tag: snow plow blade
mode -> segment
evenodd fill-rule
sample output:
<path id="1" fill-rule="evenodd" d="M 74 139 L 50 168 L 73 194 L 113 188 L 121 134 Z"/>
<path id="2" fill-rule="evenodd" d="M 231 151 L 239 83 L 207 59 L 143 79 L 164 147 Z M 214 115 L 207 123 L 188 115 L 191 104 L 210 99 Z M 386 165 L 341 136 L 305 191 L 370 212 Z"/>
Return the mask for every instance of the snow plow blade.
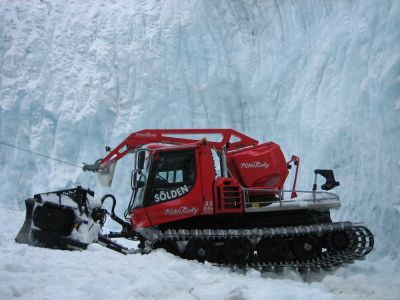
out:
<path id="1" fill-rule="evenodd" d="M 29 244 L 30 242 L 30 234 L 32 225 L 32 221 L 34 204 L 35 200 L 31 198 L 25 200 L 26 209 L 26 213 L 24 222 L 22 226 L 15 239 L 17 243 L 25 244 Z"/>
<path id="2" fill-rule="evenodd" d="M 113 209 L 111 214 L 101 207 L 105 197 L 99 201 L 94 198 L 94 192 L 88 189 L 84 189 L 79 186 L 76 188 L 56 191 L 34 195 L 34 198 L 29 198 L 25 200 L 26 210 L 26 216 L 23 224 L 15 239 L 17 243 L 40 247 L 65 250 L 86 250 L 89 244 L 95 242 L 103 246 L 123 254 L 132 254 L 134 250 L 129 249 L 115 242 L 108 237 L 100 234 L 101 229 L 105 222 L 106 214 L 110 215 L 112 219 L 117 220 L 125 229 L 125 234 L 129 234 L 127 227 L 129 224 L 118 218 L 115 214 Z"/>
<path id="3" fill-rule="evenodd" d="M 73 250 L 86 249 L 89 244 L 97 240 L 101 227 L 92 216 L 93 208 L 95 203 L 89 204 L 89 200 L 93 199 L 94 192 L 78 187 L 77 188 L 46 193 L 38 194 L 31 198 L 25 200 L 26 210 L 26 216 L 23 224 L 15 239 L 16 243 L 28 244 L 34 246 L 67 250 Z"/>

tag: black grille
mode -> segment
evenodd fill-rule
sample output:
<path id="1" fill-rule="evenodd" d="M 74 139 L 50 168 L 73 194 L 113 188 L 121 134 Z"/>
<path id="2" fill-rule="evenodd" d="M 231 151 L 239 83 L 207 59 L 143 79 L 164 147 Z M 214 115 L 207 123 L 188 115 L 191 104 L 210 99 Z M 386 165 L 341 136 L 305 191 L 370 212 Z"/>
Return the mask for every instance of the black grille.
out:
<path id="1" fill-rule="evenodd" d="M 73 229 L 75 221 L 75 214 L 73 208 L 59 205 L 47 202 L 41 206 L 37 206 L 34 212 L 33 219 L 34 225 L 44 231 L 49 232 L 56 233 L 63 236 L 69 236 Z"/>
<path id="2" fill-rule="evenodd" d="M 46 193 L 38 194 L 34 195 L 35 198 L 39 200 L 40 203 L 42 199 L 40 195 L 52 194 L 56 194 L 59 198 L 60 200 L 59 205 L 62 205 L 61 198 L 62 195 L 67 196 L 73 200 L 78 206 L 80 213 L 84 211 L 87 216 L 89 213 L 87 200 L 87 196 L 88 194 L 92 196 L 93 197 L 94 196 L 94 192 L 89 189 L 85 189 L 80 186 L 77 186 L 76 188 L 61 190 Z"/>

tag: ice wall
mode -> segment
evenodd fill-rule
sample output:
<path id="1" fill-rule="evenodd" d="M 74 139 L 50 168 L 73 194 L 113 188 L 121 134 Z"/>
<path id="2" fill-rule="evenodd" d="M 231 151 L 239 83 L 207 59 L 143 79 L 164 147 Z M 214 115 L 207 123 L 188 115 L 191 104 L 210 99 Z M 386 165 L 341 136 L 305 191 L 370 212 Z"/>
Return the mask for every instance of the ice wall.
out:
<path id="1" fill-rule="evenodd" d="M 19 146 L 79 165 L 82 161 L 91 162 L 104 155 L 104 145 L 114 146 L 131 131 L 147 128 L 233 127 L 261 140 L 273 140 L 281 144 L 287 156 L 294 153 L 302 158 L 301 185 L 310 188 L 313 168 L 334 168 L 341 185 L 343 208 L 335 217 L 367 222 L 377 236 L 377 255 L 389 255 L 396 259 L 400 245 L 400 45 L 400 1 L 110 1 L 21 1 L 0 2 L 0 141 Z M 77 168 L 51 161 L 0 145 L 0 201 L 2 206 L 22 208 L 23 199 L 35 193 L 77 184 L 91 187 L 102 193 L 93 175 L 83 173 Z M 112 192 L 118 196 L 121 211 L 129 193 L 129 159 L 118 166 Z"/>

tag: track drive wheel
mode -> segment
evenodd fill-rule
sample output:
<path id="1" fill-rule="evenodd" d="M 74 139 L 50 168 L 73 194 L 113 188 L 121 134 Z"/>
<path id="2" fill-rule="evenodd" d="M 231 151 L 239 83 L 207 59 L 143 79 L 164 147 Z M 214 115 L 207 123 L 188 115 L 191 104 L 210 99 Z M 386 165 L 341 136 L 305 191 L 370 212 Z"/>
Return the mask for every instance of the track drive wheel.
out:
<path id="1" fill-rule="evenodd" d="M 223 257 L 228 263 L 236 265 L 241 265 L 246 263 L 252 258 L 253 254 L 253 249 L 252 245 L 249 240 L 245 239 L 234 239 L 225 241 L 222 252 L 223 253 Z"/>
<path id="2" fill-rule="evenodd" d="M 309 236 L 299 236 L 294 239 L 292 243 L 292 251 L 295 257 L 302 260 L 312 259 L 321 253 L 321 245 L 320 240 L 316 237 L 311 235 Z"/>
<path id="3" fill-rule="evenodd" d="M 289 246 L 286 240 L 278 238 L 262 238 L 260 242 L 258 243 L 257 248 L 258 258 L 259 256 L 260 261 L 276 261 L 282 259 L 283 259 L 288 256 L 289 250 Z"/>
<path id="4" fill-rule="evenodd" d="M 350 242 L 348 234 L 344 231 L 336 231 L 331 234 L 330 239 L 331 245 L 334 249 L 338 251 L 342 251 L 346 249 L 349 245 L 349 241 Z"/>
<path id="5" fill-rule="evenodd" d="M 187 246 L 185 252 L 185 257 L 188 259 L 193 260 L 197 260 L 201 262 L 207 261 L 212 262 L 216 261 L 217 251 L 214 243 L 210 241 L 190 241 Z"/>

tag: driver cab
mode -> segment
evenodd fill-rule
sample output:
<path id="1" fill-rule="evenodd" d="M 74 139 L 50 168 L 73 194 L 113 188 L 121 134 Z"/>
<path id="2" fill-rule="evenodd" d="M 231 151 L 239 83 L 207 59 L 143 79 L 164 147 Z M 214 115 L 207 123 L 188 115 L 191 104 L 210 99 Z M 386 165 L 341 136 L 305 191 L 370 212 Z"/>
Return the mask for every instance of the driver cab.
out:
<path id="1" fill-rule="evenodd" d="M 201 175 L 199 166 L 200 162 L 200 151 L 199 146 L 177 146 L 154 144 L 149 144 L 146 149 L 141 148 L 135 151 L 135 160 L 134 169 L 132 172 L 132 193 L 131 202 L 127 214 L 131 214 L 131 222 L 134 227 L 141 226 L 145 227 L 190 217 L 201 213 L 203 191 L 201 182 L 198 179 Z M 211 153 L 210 158 L 212 164 Z"/>
<path id="2" fill-rule="evenodd" d="M 196 164 L 195 149 L 190 149 L 182 151 L 152 151 L 148 149 L 140 149 L 136 152 L 134 170 L 132 171 L 131 182 L 133 193 L 134 203 L 132 208 L 144 207 L 177 199 L 190 192 L 195 182 L 196 176 Z"/>

